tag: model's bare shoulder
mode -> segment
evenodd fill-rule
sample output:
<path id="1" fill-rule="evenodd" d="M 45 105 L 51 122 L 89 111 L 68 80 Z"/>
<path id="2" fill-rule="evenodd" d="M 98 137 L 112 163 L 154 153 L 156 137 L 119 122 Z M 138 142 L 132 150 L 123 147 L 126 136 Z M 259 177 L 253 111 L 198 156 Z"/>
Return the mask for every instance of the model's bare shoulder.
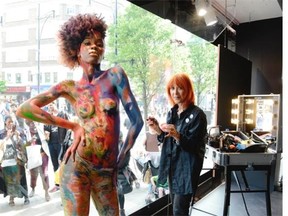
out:
<path id="1" fill-rule="evenodd" d="M 68 93 L 66 92 L 71 92 L 72 89 L 74 89 L 76 84 L 75 85 L 76 81 L 72 80 L 64 80 L 60 82 L 54 86 L 54 88 L 57 92 Z"/>
<path id="2" fill-rule="evenodd" d="M 119 84 L 123 82 L 123 80 L 126 80 L 127 78 L 126 72 L 124 70 L 121 66 L 117 65 L 118 66 L 115 66 L 109 69 L 109 73 L 112 78 L 113 78 L 114 82 L 114 83 L 118 83 Z"/>
<path id="3" fill-rule="evenodd" d="M 109 69 L 108 70 L 110 73 L 115 74 L 120 74 L 125 73 L 124 69 L 119 65 L 115 65 L 117 66 L 112 67 Z"/>

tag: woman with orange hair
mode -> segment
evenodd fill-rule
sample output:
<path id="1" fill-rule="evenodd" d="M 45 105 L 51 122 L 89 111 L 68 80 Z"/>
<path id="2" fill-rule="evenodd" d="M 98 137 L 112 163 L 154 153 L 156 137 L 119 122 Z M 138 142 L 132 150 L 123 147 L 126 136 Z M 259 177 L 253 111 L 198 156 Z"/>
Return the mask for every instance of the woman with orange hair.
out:
<path id="1" fill-rule="evenodd" d="M 195 97 L 192 82 L 187 74 L 183 73 L 177 73 L 169 80 L 166 89 L 169 101 L 172 106 L 171 110 L 168 112 L 166 123 L 160 124 L 154 117 L 150 117 L 146 120 L 150 130 L 157 134 L 158 141 L 163 143 L 160 162 L 158 184 L 165 184 L 168 177 L 169 189 L 171 196 L 173 208 L 173 215 L 189 215 L 189 209 L 192 198 L 195 194 L 197 187 L 199 177 L 203 164 L 205 149 L 205 140 L 207 133 L 207 123 L 206 116 L 202 109 L 195 105 Z"/>

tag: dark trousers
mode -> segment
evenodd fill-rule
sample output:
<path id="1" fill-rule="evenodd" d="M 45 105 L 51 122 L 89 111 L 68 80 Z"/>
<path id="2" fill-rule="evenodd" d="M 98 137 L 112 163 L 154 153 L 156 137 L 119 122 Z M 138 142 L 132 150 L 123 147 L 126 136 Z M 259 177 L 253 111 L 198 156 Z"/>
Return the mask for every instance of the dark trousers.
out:
<path id="1" fill-rule="evenodd" d="M 171 196 L 172 200 L 173 212 L 173 216 L 188 216 L 189 214 L 189 210 L 192 198 L 192 194 L 182 195 L 174 194 L 172 195 Z"/>
<path id="2" fill-rule="evenodd" d="M 53 163 L 53 168 L 54 172 L 58 170 L 59 164 L 58 157 L 61 149 L 61 145 L 58 143 L 49 143 L 49 152 L 51 157 L 52 165 Z"/>
<path id="3" fill-rule="evenodd" d="M 125 198 L 124 194 L 119 194 L 118 192 L 118 197 L 119 205 L 120 209 L 124 209 Z"/>
<path id="4" fill-rule="evenodd" d="M 19 166 L 21 179 L 20 180 L 20 185 L 23 187 L 20 187 L 20 189 L 22 193 L 25 198 L 28 198 L 28 189 L 26 175 L 26 171 L 24 166 L 18 165 Z"/>
<path id="5" fill-rule="evenodd" d="M 2 168 L 0 168 L 0 194 L 2 194 L 3 192 L 4 196 L 5 198 L 7 196 L 7 192 L 6 183 L 5 183 L 2 171 Z"/>

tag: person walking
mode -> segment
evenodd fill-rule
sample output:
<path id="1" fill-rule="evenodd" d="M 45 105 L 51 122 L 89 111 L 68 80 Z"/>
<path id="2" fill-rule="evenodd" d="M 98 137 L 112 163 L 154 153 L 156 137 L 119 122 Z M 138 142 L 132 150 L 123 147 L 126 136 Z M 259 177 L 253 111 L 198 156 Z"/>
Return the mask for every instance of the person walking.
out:
<path id="1" fill-rule="evenodd" d="M 158 141 L 162 143 L 162 146 L 160 162 L 157 185 L 164 185 L 168 178 L 169 189 L 171 197 L 173 210 L 173 215 L 189 215 L 190 204 L 198 186 L 198 181 L 203 164 L 205 150 L 205 146 L 207 134 L 207 121 L 206 116 L 202 109 L 195 105 L 195 96 L 192 82 L 186 73 L 177 73 L 171 77 L 166 86 L 166 91 L 170 103 L 172 107 L 167 115 L 166 123 L 160 124 L 156 118 L 152 116 L 148 117 L 147 124 L 150 130 L 158 135 Z"/>
<path id="2" fill-rule="evenodd" d="M 126 155 L 125 160 L 121 167 L 120 166 L 118 170 L 117 181 L 117 187 L 119 204 L 120 212 L 120 216 L 125 216 L 125 207 L 124 209 L 125 203 L 125 194 L 127 194 L 133 191 L 133 181 L 136 180 L 136 176 L 135 175 L 132 171 L 129 166 L 130 158 L 131 156 L 129 151 Z M 119 143 L 119 150 L 121 149 L 124 143 L 123 140 L 123 136 L 122 132 L 120 132 Z"/>
<path id="3" fill-rule="evenodd" d="M 48 143 L 49 151 L 55 175 L 58 175 L 57 171 L 59 167 L 59 160 L 58 160 L 61 149 L 61 145 L 63 142 L 65 138 L 68 129 L 54 125 L 44 125 L 44 131 L 46 135 Z M 63 118 L 67 120 L 68 119 L 68 115 L 62 111 L 58 112 L 55 102 L 48 104 L 48 112 L 52 114 L 53 115 Z M 55 184 L 53 188 L 49 191 L 50 193 L 55 192 L 59 190 L 59 185 L 55 180 Z"/>
<path id="4" fill-rule="evenodd" d="M 4 183 L 5 183 L 6 189 L 4 196 L 10 195 L 9 203 L 10 207 L 15 205 L 14 199 L 15 197 L 22 198 L 24 197 L 24 206 L 30 203 L 28 196 L 28 190 L 26 178 L 25 163 L 27 162 L 27 158 L 24 145 L 23 140 L 20 135 L 20 132 L 16 131 L 16 126 L 13 122 L 11 116 L 6 116 L 4 120 L 4 129 L 0 133 L 0 148 L 3 152 L 3 157 L 1 161 L 0 161 Z"/>
<path id="5" fill-rule="evenodd" d="M 48 166 L 49 160 L 48 154 L 43 150 L 46 148 L 42 148 L 42 142 L 40 137 L 38 131 L 36 124 L 32 121 L 26 120 L 25 122 L 28 127 L 29 127 L 29 131 L 27 133 L 27 141 L 26 148 L 32 147 L 38 147 L 36 153 L 34 150 L 33 153 L 35 155 L 28 155 L 28 165 L 30 159 L 31 161 L 33 157 L 37 157 L 40 156 L 41 158 L 41 164 L 37 166 L 38 165 L 35 165 L 29 170 L 30 174 L 30 186 L 32 190 L 31 191 L 29 195 L 29 197 L 33 197 L 35 194 L 35 188 L 37 183 L 38 175 L 40 174 L 44 191 L 45 191 L 45 199 L 46 201 L 50 201 L 50 196 L 48 192 L 49 186 Z"/>
<path id="6" fill-rule="evenodd" d="M 117 176 L 117 169 L 124 163 L 126 155 L 133 146 L 137 137 L 143 126 L 143 121 L 139 107 L 131 90 L 128 78 L 124 70 L 119 66 L 115 66 L 106 70 L 101 70 L 101 62 L 104 56 L 105 48 L 104 42 L 107 26 L 102 17 L 95 14 L 77 14 L 63 24 L 58 34 L 61 62 L 72 70 L 79 66 L 83 70 L 83 74 L 79 81 L 65 80 L 53 86 L 48 90 L 22 103 L 16 112 L 18 116 L 47 124 L 73 130 L 73 143 L 67 150 L 60 168 L 60 185 L 62 202 L 65 215 L 80 215 L 85 216 L 89 215 L 90 195 L 100 215 L 110 216 L 119 215 L 119 207 L 116 182 Z M 81 123 L 76 123 L 51 114 L 40 108 L 54 101 L 60 97 L 64 97 L 73 107 Z M 126 138 L 120 152 L 118 148 L 120 128 L 120 107 L 121 103 L 131 123 Z"/>

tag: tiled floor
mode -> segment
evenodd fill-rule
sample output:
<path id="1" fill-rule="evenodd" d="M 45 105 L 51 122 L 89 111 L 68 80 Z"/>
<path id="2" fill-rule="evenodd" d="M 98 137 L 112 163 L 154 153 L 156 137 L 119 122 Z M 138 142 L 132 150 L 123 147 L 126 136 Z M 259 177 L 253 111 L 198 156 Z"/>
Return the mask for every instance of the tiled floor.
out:
<path id="1" fill-rule="evenodd" d="M 231 197 L 229 211 L 229 216 L 244 216 L 248 215 L 253 216 L 267 216 L 266 210 L 266 206 L 265 195 L 264 193 L 244 193 L 244 197 L 247 208 L 247 212 L 246 210 L 242 196 L 240 193 L 234 193 L 229 197 Z M 210 215 L 215 216 L 219 216 L 223 215 L 224 201 L 225 188 L 225 184 L 222 184 L 203 198 L 197 202 L 193 207 L 197 208 L 192 210 L 192 216 L 208 216 Z M 282 192 L 273 191 L 270 196 L 271 200 L 271 210 L 273 216 L 282 216 Z"/>

